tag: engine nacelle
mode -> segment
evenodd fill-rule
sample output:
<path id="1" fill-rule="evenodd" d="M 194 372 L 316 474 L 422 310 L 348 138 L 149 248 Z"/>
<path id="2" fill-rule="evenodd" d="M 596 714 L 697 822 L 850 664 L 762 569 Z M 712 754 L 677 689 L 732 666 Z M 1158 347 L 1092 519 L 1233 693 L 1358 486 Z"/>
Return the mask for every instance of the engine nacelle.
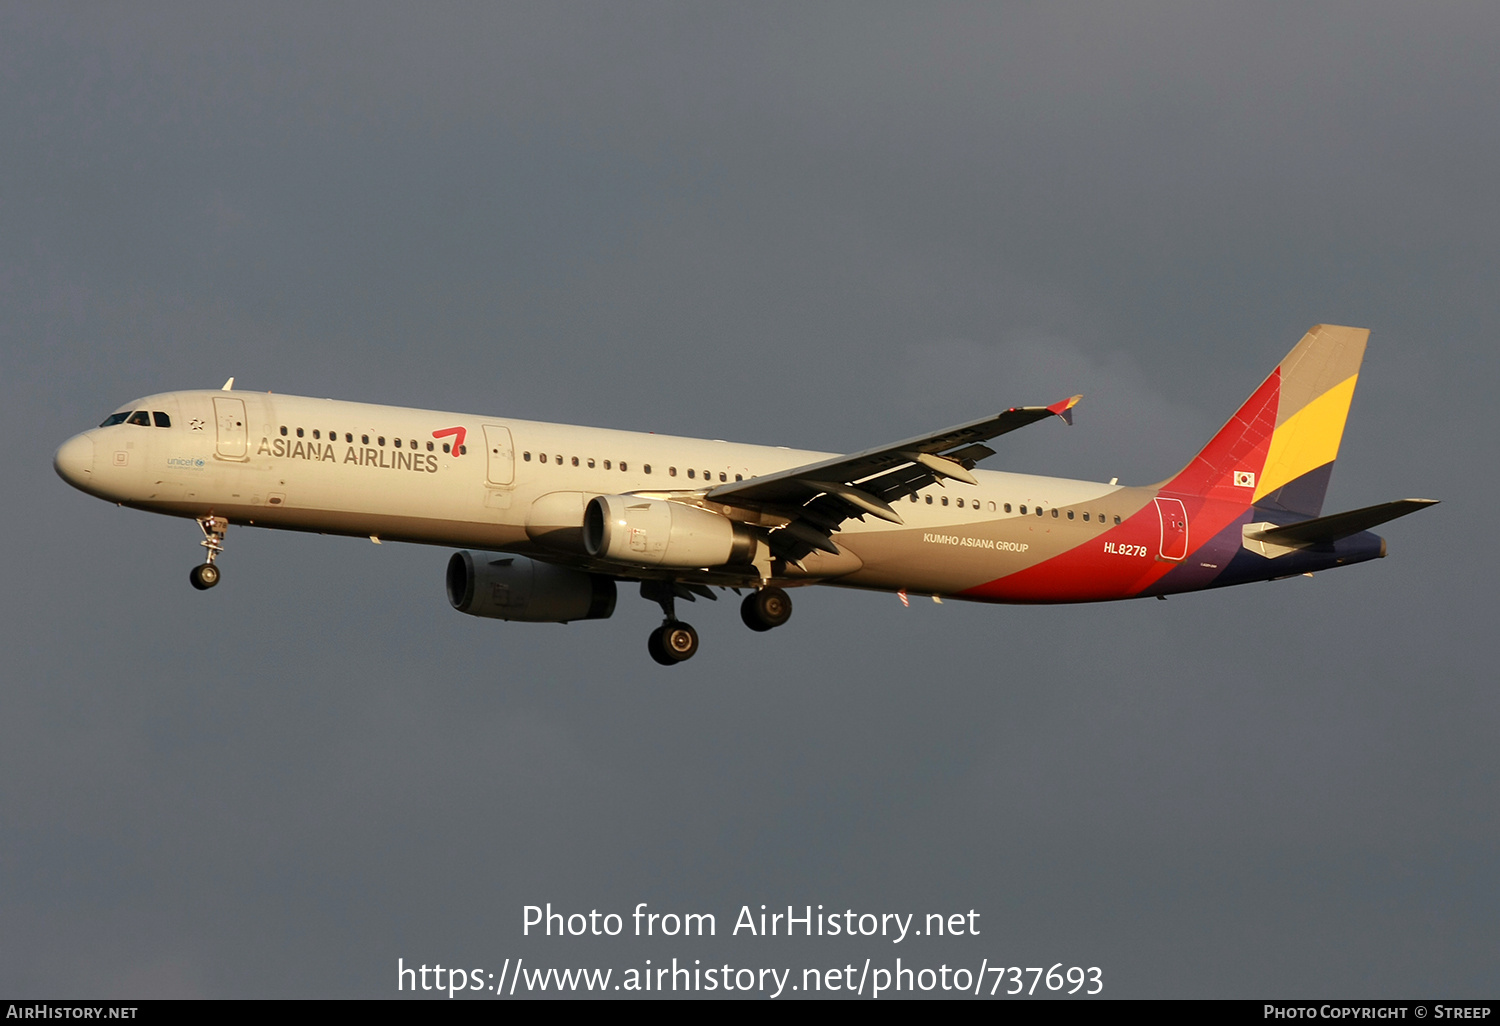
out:
<path id="1" fill-rule="evenodd" d="M 574 620 L 609 618 L 614 610 L 617 596 L 616 582 L 607 576 L 591 574 L 522 557 L 497 553 L 460 551 L 451 556 L 446 572 L 446 590 L 451 605 L 457 610 L 475 616 L 527 622 L 568 622 Z"/>
<path id="2" fill-rule="evenodd" d="M 706 567 L 752 563 L 757 538 L 743 525 L 704 509 L 673 502 L 620 495 L 605 495 L 592 498 L 585 509 L 583 539 L 587 553 L 596 558 L 639 565 L 685 567 Z"/>

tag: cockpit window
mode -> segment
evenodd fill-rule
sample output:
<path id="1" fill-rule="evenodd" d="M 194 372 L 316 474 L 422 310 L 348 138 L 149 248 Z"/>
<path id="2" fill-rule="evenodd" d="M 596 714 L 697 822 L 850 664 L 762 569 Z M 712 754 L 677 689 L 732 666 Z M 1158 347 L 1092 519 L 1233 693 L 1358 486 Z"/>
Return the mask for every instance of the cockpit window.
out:
<path id="1" fill-rule="evenodd" d="M 146 426 L 151 426 L 150 415 L 145 411 L 135 411 L 129 417 L 126 422 L 133 425 Z"/>
<path id="2" fill-rule="evenodd" d="M 124 412 L 114 413 L 104 420 L 99 426 L 104 427 L 114 426 L 123 423 L 131 414 L 129 410 Z"/>
<path id="3" fill-rule="evenodd" d="M 169 428 L 171 425 L 170 419 L 167 413 L 159 411 L 153 411 L 154 422 L 156 427 L 165 428 Z"/>

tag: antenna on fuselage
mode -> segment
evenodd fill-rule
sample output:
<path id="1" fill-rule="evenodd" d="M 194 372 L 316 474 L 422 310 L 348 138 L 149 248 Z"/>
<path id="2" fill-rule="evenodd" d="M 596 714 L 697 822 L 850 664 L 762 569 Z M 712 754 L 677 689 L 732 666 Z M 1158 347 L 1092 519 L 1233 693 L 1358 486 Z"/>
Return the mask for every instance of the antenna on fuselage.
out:
<path id="1" fill-rule="evenodd" d="M 221 388 L 222 391 L 231 391 L 235 380 L 234 376 L 230 376 Z"/>

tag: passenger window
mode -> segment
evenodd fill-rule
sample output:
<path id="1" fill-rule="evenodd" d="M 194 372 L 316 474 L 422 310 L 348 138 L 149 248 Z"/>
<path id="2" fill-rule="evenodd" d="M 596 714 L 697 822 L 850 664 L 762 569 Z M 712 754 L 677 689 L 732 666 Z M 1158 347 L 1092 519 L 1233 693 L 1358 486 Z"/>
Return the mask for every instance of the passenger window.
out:
<path id="1" fill-rule="evenodd" d="M 442 446 L 442 450 L 446 453 L 450 453 L 450 444 L 445 442 Z M 529 461 L 529 454 L 527 454 L 527 458 Z"/>
<path id="2" fill-rule="evenodd" d="M 677 469 L 674 465 L 674 467 L 669 467 L 669 477 L 677 477 Z"/>
<path id="3" fill-rule="evenodd" d="M 169 416 L 164 412 L 154 410 L 153 415 L 156 427 L 169 428 L 171 424 Z"/>
<path id="4" fill-rule="evenodd" d="M 345 435 L 346 443 L 353 443 L 353 438 L 352 433 L 346 433 Z"/>
<path id="5" fill-rule="evenodd" d="M 538 457 L 539 461 L 544 464 L 548 462 L 548 457 L 546 453 L 540 453 Z"/>
<path id="6" fill-rule="evenodd" d="M 913 503 L 917 503 L 919 500 L 918 496 L 914 492 L 909 496 L 909 500 Z"/>
<path id="7" fill-rule="evenodd" d="M 523 461 L 530 462 L 532 458 L 531 452 L 527 451 L 523 453 Z M 446 450 L 446 443 L 445 448 Z"/>
<path id="8" fill-rule="evenodd" d="M 727 474 L 724 472 L 720 472 L 718 476 L 720 482 L 727 482 Z"/>
<path id="9" fill-rule="evenodd" d="M 560 455 L 556 455 L 554 458 L 555 462 L 559 465 L 563 465 L 563 457 Z"/>
<path id="10" fill-rule="evenodd" d="M 300 438 L 304 438 L 304 429 L 299 426 L 296 430 L 296 437 Z"/>
<path id="11" fill-rule="evenodd" d="M 643 467 L 643 472 L 649 475 L 651 472 L 651 465 L 646 463 Z"/>
<path id="12" fill-rule="evenodd" d="M 361 434 L 361 441 L 363 445 L 369 445 L 370 439 L 367 434 Z"/>
<path id="13" fill-rule="evenodd" d="M 933 504 L 933 498 L 930 494 L 925 496 L 925 500 L 927 504 Z"/>
<path id="14" fill-rule="evenodd" d="M 1115 515 L 1114 518 L 1114 524 L 1118 525 L 1121 523 L 1121 519 L 1119 515 Z"/>
<path id="15" fill-rule="evenodd" d="M 130 415 L 129 411 L 112 414 L 108 417 L 99 425 L 101 428 L 123 424 Z"/>
<path id="16" fill-rule="evenodd" d="M 695 469 L 689 468 L 687 471 L 688 478 L 692 479 L 696 479 L 696 473 Z"/>
<path id="17" fill-rule="evenodd" d="M 965 504 L 965 500 L 961 497 L 956 500 L 956 504 L 958 508 L 964 508 Z"/>
<path id="18" fill-rule="evenodd" d="M 946 495 L 941 498 L 941 503 L 944 507 L 949 505 L 949 499 Z"/>
<path id="19" fill-rule="evenodd" d="M 1085 511 L 1082 518 L 1084 522 L 1090 522 L 1090 512 Z"/>
<path id="20" fill-rule="evenodd" d="M 603 469 L 607 470 L 611 470 L 611 461 L 607 459 L 603 461 Z"/>
<path id="21" fill-rule="evenodd" d="M 426 449 L 430 452 L 434 451 L 435 445 L 431 440 L 426 443 Z"/>
<path id="22" fill-rule="evenodd" d="M 402 441 L 399 437 L 393 439 L 393 446 L 396 448 L 402 448 Z"/>
<path id="23" fill-rule="evenodd" d="M 622 460 L 619 465 L 619 469 L 623 472 L 627 470 L 627 464 Z"/>
<path id="24" fill-rule="evenodd" d="M 996 511 L 996 504 L 992 500 L 989 504 L 989 511 Z M 1006 508 L 1006 512 L 1009 512 L 1009 505 L 1007 504 Z"/>
<path id="25" fill-rule="evenodd" d="M 467 445 L 459 445 L 459 454 L 461 455 L 467 453 Z"/>
<path id="26" fill-rule="evenodd" d="M 743 480 L 742 475 L 736 473 L 735 477 L 735 481 L 738 481 L 736 482 Z"/>
<path id="27" fill-rule="evenodd" d="M 595 459 L 590 457 L 587 461 L 587 467 L 591 469 L 595 467 Z"/>
<path id="28" fill-rule="evenodd" d="M 321 437 L 319 429 L 314 429 L 312 433 L 314 439 L 318 439 Z"/>
<path id="29" fill-rule="evenodd" d="M 288 431 L 287 426 L 283 425 L 279 428 L 281 436 L 288 436 Z"/>
<path id="30" fill-rule="evenodd" d="M 386 443 L 385 436 L 377 436 L 377 444 L 382 447 L 384 447 Z"/>
<path id="31" fill-rule="evenodd" d="M 1010 503 L 1005 503 L 1003 509 L 1004 512 L 1008 513 L 1012 512 L 1012 507 Z M 1025 513 L 1024 512 L 1024 507 L 1021 512 Z M 993 510 L 993 503 L 992 508 Z"/>
<path id="32" fill-rule="evenodd" d="M 1067 513 L 1067 517 L 1069 520 L 1073 520 L 1075 516 L 1074 510 L 1069 510 Z"/>
<path id="33" fill-rule="evenodd" d="M 580 462 L 578 457 L 575 456 L 571 458 L 571 466 L 578 467 Z"/>

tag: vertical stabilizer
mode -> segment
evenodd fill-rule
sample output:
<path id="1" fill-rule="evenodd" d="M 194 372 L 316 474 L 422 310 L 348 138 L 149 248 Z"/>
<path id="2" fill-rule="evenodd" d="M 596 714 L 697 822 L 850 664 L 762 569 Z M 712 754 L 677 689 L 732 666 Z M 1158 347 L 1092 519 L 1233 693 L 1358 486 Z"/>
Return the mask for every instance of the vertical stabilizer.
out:
<path id="1" fill-rule="evenodd" d="M 1209 496 L 1314 516 L 1320 514 L 1369 334 L 1367 329 L 1319 324 L 1310 330 L 1231 419 L 1187 467 L 1165 486 L 1166 490 Z"/>
<path id="2" fill-rule="evenodd" d="M 1262 476 L 1255 490 L 1255 503 L 1314 516 L 1320 513 L 1349 410 L 1369 334 L 1368 329 L 1323 325 L 1315 326 L 1281 363 L 1281 393 L 1276 426 Z"/>

